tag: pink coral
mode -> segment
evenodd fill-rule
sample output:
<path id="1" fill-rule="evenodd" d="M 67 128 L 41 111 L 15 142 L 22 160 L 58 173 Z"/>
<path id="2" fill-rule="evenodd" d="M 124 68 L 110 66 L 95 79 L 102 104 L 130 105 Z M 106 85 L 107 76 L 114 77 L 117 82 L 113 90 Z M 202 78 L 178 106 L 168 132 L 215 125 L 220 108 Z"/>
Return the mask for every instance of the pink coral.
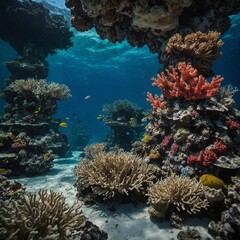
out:
<path id="1" fill-rule="evenodd" d="M 197 75 L 198 73 L 197 69 L 194 69 L 191 65 L 184 62 L 180 62 L 176 68 L 170 65 L 170 69 L 165 70 L 167 74 L 166 76 L 164 72 L 157 74 L 158 78 L 152 78 L 153 82 L 152 85 L 161 88 L 164 97 L 172 99 L 170 98 L 182 97 L 187 100 L 193 100 L 206 99 L 210 98 L 216 94 L 220 87 L 220 83 L 224 79 L 220 76 L 213 77 L 210 83 L 201 75 Z"/>
<path id="2" fill-rule="evenodd" d="M 166 108 L 164 104 L 163 100 L 160 99 L 156 93 L 154 96 L 149 92 L 147 94 L 147 98 L 146 100 L 151 103 L 152 108 L 156 110 L 159 109 L 164 109 Z"/>
<path id="3" fill-rule="evenodd" d="M 239 125 L 236 121 L 230 120 L 229 119 L 226 123 L 226 126 L 232 130 L 239 130 L 240 128 L 240 123 Z"/>

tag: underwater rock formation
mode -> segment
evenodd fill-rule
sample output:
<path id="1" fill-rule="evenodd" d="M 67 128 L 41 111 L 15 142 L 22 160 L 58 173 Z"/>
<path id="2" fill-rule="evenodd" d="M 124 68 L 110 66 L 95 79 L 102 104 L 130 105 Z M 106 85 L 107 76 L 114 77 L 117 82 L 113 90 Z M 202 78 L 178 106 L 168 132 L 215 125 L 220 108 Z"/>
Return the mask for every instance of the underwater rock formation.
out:
<path id="1" fill-rule="evenodd" d="M 126 99 L 123 100 L 118 100 L 111 104 L 107 104 L 103 106 L 103 110 L 106 114 L 106 116 L 100 116 L 102 117 L 98 120 L 102 120 L 106 126 L 110 126 L 111 130 L 110 134 L 107 136 L 105 141 L 108 143 L 108 147 L 112 147 L 116 146 L 124 149 L 125 150 L 131 150 L 131 143 L 139 138 L 143 131 L 144 127 L 142 123 L 142 119 L 144 116 L 144 110 L 138 106 Z"/>
<path id="2" fill-rule="evenodd" d="M 235 176 L 236 177 L 232 177 L 232 182 L 228 187 L 227 197 L 225 199 L 226 209 L 221 214 L 221 218 L 219 222 L 213 221 L 210 222 L 208 226 L 208 230 L 210 234 L 214 236 L 215 239 L 227 239 L 232 240 L 237 239 L 240 233 L 240 178 Z"/>
<path id="3" fill-rule="evenodd" d="M 16 51 L 19 55 L 16 59 L 4 63 L 12 75 L 5 81 L 5 85 L 3 90 L 6 103 L 5 109 L 5 113 L 0 119 L 0 142 L 1 146 L 0 163 L 0 167 L 4 169 L 12 175 L 19 174 L 38 174 L 49 170 L 52 166 L 53 159 L 58 155 L 62 157 L 69 154 L 69 147 L 67 139 L 65 135 L 61 134 L 58 128 L 58 122 L 52 120 L 52 116 L 56 113 L 57 105 L 57 100 L 62 100 L 70 97 L 70 92 L 67 86 L 54 83 L 49 84 L 44 80 L 48 74 L 48 64 L 45 58 L 50 54 L 55 54 L 57 49 L 68 49 L 72 44 L 71 38 L 73 34 L 69 29 L 67 22 L 63 16 L 51 14 L 42 4 L 31 1 L 4 0 L 0 2 L 0 38 L 8 42 Z"/>
<path id="4" fill-rule="evenodd" d="M 94 199 L 97 197 L 104 200 L 109 199 L 122 200 L 126 199 L 135 201 L 139 200 L 140 195 L 143 199 L 146 189 L 146 187 L 153 182 L 156 176 L 158 169 L 145 163 L 143 159 L 131 153 L 122 151 L 116 152 L 111 151 L 109 152 L 104 152 L 97 148 L 93 148 L 93 153 L 90 158 L 82 159 L 80 163 L 76 167 L 77 182 L 76 186 L 80 197 L 88 195 L 92 195 Z"/>
<path id="5" fill-rule="evenodd" d="M 224 79 L 220 76 L 213 77 L 211 82 L 207 81 L 204 76 L 199 74 L 197 69 L 184 62 L 180 62 L 175 66 L 171 66 L 163 72 L 159 74 L 157 78 L 152 78 L 153 85 L 161 89 L 162 93 L 161 97 L 147 93 L 147 101 L 151 103 L 152 107 L 152 112 L 144 119 L 149 122 L 146 128 L 146 132 L 141 143 L 133 144 L 133 151 L 136 153 L 146 157 L 151 161 L 153 161 L 161 166 L 166 176 L 171 175 L 172 172 L 186 176 L 201 176 L 203 173 L 210 172 L 215 175 L 221 174 L 229 176 L 233 175 L 236 170 L 240 169 L 240 150 L 239 146 L 240 132 L 240 111 L 235 108 L 235 104 L 233 96 L 237 89 L 230 86 L 220 88 L 220 84 Z M 152 156 L 153 150 L 158 157 L 154 160 Z M 215 41 L 216 49 L 218 49 L 218 41 Z M 215 49 L 212 45 L 210 49 Z"/>
<path id="6" fill-rule="evenodd" d="M 8 180 L 7 178 L 2 175 L 0 175 L 0 201 L 4 201 L 12 199 L 12 200 L 16 200 L 20 198 L 24 193 L 25 195 L 25 188 L 22 187 L 22 184 L 16 181 L 13 182 Z"/>
<path id="7" fill-rule="evenodd" d="M 80 31 L 86 31 L 94 27 L 99 35 L 103 39 L 107 39 L 112 42 L 121 42 L 126 38 L 130 45 L 140 47 L 147 45 L 153 53 L 158 52 L 160 61 L 164 63 L 165 46 L 168 39 L 176 33 L 184 35 L 199 31 L 203 32 L 212 31 L 217 31 L 223 34 L 230 28 L 230 21 L 229 16 L 240 11 L 240 0 L 226 1 L 221 0 L 200 2 L 197 0 L 178 0 L 174 1 L 170 0 L 159 1 L 153 0 L 139 0 L 133 1 L 129 0 L 119 1 L 108 1 L 82 0 L 78 1 L 74 0 L 66 0 L 66 5 L 71 11 L 72 16 L 71 21 L 73 27 Z"/>
<path id="8" fill-rule="evenodd" d="M 45 80 L 28 79 L 26 80 L 16 80 L 7 86 L 5 90 L 5 99 L 7 103 L 5 107 L 5 112 L 4 116 L 0 118 L 0 138 L 1 144 L 0 165 L 1 167 L 12 171 L 12 174 L 18 174 L 22 173 L 31 174 L 36 174 L 44 172 L 48 170 L 53 166 L 52 162 L 56 155 L 63 156 L 69 151 L 67 140 L 58 130 L 58 122 L 52 121 L 52 116 L 56 113 L 57 105 L 57 100 L 62 100 L 71 96 L 69 88 L 65 84 L 51 83 L 48 84 Z"/>
<path id="9" fill-rule="evenodd" d="M 5 41 L 9 42 L 12 47 L 16 50 L 19 55 L 23 55 L 24 50 L 29 43 L 34 45 L 41 49 L 41 53 L 45 57 L 49 54 L 55 54 L 57 49 L 66 49 L 73 45 L 72 44 L 71 38 L 73 34 L 72 33 L 67 25 L 67 22 L 62 15 L 50 14 L 50 11 L 41 4 L 33 1 L 4 0 L 0 1 L 0 38 Z"/>

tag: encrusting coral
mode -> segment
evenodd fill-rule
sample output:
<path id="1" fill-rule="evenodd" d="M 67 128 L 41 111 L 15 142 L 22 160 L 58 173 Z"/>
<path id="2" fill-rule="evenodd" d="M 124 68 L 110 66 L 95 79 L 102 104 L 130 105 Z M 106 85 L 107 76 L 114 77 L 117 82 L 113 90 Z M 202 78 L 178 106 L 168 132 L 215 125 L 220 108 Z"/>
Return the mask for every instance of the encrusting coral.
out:
<path id="1" fill-rule="evenodd" d="M 85 190 L 90 189 L 94 195 L 98 195 L 105 200 L 111 198 L 128 196 L 136 194 L 143 194 L 147 186 L 155 180 L 156 168 L 145 163 L 143 159 L 131 153 L 122 151 L 118 152 L 109 151 L 111 152 L 100 152 L 94 154 L 94 159 L 91 161 L 82 160 L 76 167 L 77 183 L 77 188 L 79 192 L 83 192 Z"/>
<path id="2" fill-rule="evenodd" d="M 150 214 L 154 210 L 156 212 L 160 212 L 158 216 L 160 216 L 163 220 L 165 217 L 165 213 L 171 208 L 176 208 L 179 212 L 184 211 L 190 214 L 195 214 L 199 213 L 202 209 L 206 209 L 209 206 L 208 201 L 204 194 L 204 187 L 201 183 L 194 180 L 186 177 L 178 176 L 174 175 L 167 178 L 156 183 L 148 188 L 149 202 L 152 208 L 150 208 Z"/>
<path id="3" fill-rule="evenodd" d="M 8 240 L 13 239 L 23 240 L 30 239 L 58 239 L 67 240 L 76 235 L 85 227 L 85 217 L 80 212 L 80 207 L 76 205 L 69 207 L 65 202 L 65 197 L 61 194 L 51 191 L 48 194 L 47 190 L 41 190 L 37 193 L 39 194 L 29 193 L 23 196 L 16 201 L 11 200 L 7 201 L 0 201 L 0 239 Z"/>

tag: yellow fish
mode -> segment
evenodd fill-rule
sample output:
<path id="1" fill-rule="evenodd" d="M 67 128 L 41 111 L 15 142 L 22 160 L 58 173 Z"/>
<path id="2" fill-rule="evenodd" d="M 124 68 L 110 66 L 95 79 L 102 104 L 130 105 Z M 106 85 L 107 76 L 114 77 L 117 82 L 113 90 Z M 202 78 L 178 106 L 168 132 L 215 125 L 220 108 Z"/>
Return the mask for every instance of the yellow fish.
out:
<path id="1" fill-rule="evenodd" d="M 222 180 L 215 176 L 211 174 L 205 174 L 200 177 L 200 181 L 202 184 L 211 188 L 218 189 L 227 189 L 227 186 L 226 185 Z"/>
<path id="2" fill-rule="evenodd" d="M 67 127 L 69 125 L 65 122 L 62 122 L 58 125 L 62 127 Z"/>
<path id="3" fill-rule="evenodd" d="M 0 147 L 4 146 L 4 145 L 1 141 L 0 143 Z"/>

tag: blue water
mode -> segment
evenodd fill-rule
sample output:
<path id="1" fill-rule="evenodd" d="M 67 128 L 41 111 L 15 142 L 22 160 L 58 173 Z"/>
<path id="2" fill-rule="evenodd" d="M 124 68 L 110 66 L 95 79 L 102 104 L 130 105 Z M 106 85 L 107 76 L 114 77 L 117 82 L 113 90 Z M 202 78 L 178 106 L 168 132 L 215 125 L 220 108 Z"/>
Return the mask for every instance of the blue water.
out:
<path id="1" fill-rule="evenodd" d="M 73 29 L 74 35 L 73 41 L 75 45 L 66 51 L 58 51 L 56 55 L 49 56 L 47 60 L 49 64 L 49 75 L 47 80 L 67 84 L 71 90 L 72 97 L 67 100 L 59 102 L 58 108 L 58 112 L 55 117 L 60 118 L 64 121 L 66 117 L 70 118 L 68 127 L 61 130 L 71 139 L 71 130 L 72 126 L 79 124 L 79 121 L 84 124 L 91 138 L 91 142 L 101 141 L 108 129 L 104 124 L 97 119 L 98 114 L 102 113 L 101 111 L 104 104 L 108 103 L 112 103 L 116 100 L 126 98 L 147 110 L 151 106 L 146 101 L 146 92 L 149 91 L 160 94 L 160 90 L 151 86 L 151 77 L 156 76 L 157 72 L 161 67 L 157 59 L 157 55 L 150 52 L 146 46 L 142 48 L 133 48 L 129 46 L 127 42 L 113 44 L 106 40 L 101 40 L 93 30 L 83 33 L 78 32 Z M 214 70 L 216 74 L 222 75 L 225 79 L 222 85 L 232 84 L 240 89 L 240 84 L 240 15 L 231 16 L 232 22 L 232 27 L 223 37 L 224 45 L 222 48 L 223 56 L 214 63 Z M 13 59 L 16 54 L 12 48 L 6 43 L 0 40 L 0 87 L 2 87 L 4 79 L 10 74 L 1 63 Z M 240 105 L 240 92 L 234 95 L 239 107 Z M 0 99 L 0 112 L 3 112 L 4 101 Z M 60 8 L 67 12 L 62 4 Z M 85 101 L 85 96 L 92 96 Z"/>

